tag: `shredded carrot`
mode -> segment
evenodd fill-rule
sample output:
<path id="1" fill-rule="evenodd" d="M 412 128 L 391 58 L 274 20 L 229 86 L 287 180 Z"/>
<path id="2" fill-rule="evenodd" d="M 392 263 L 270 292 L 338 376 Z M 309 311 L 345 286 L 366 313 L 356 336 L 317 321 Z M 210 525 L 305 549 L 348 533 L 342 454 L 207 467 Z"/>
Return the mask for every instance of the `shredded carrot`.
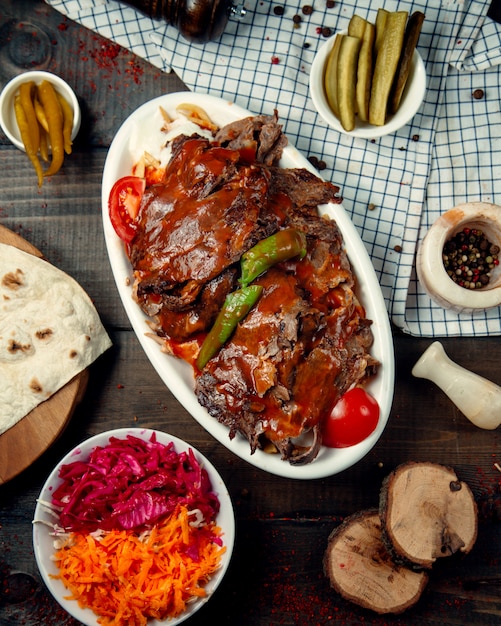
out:
<path id="1" fill-rule="evenodd" d="M 173 514 L 142 535 L 130 530 L 111 530 L 100 537 L 78 532 L 72 533 L 65 545 L 56 552 L 55 556 L 60 572 L 57 576 L 72 593 L 67 599 L 77 600 L 81 608 L 90 608 L 99 616 L 98 623 L 104 626 L 145 626 L 149 617 L 161 620 L 179 615 L 186 609 L 187 603 L 194 599 L 206 596 L 205 584 L 220 565 L 221 558 L 225 550 L 220 541 L 221 529 L 212 522 L 200 527 L 190 526 L 188 509 L 180 505 Z"/>

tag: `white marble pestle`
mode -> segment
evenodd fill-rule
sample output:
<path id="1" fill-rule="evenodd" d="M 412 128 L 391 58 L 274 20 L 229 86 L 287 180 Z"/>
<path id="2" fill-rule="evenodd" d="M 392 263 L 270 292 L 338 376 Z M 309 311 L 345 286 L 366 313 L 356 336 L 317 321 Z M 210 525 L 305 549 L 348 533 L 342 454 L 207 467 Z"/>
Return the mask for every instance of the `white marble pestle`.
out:
<path id="1" fill-rule="evenodd" d="M 501 387 L 453 362 L 447 355 L 441 343 L 437 341 L 429 346 L 412 369 L 412 373 L 415 377 L 428 379 L 436 384 L 471 422 L 480 428 L 493 430 L 501 424 Z"/>

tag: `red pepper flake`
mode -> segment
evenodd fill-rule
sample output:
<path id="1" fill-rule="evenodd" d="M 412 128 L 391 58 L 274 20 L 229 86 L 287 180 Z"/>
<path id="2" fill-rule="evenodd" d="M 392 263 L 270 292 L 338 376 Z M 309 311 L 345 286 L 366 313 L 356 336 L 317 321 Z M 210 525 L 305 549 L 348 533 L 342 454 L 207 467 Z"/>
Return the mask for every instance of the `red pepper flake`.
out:
<path id="1" fill-rule="evenodd" d="M 68 24 L 64 22 L 60 22 L 57 27 L 59 31 L 63 32 L 67 30 L 68 28 Z"/>
<path id="2" fill-rule="evenodd" d="M 137 63 L 133 61 L 129 61 L 128 64 L 129 67 L 125 70 L 128 75 L 131 75 L 135 83 L 138 84 L 140 83 L 140 79 L 144 72 L 143 68 Z"/>
<path id="3" fill-rule="evenodd" d="M 116 59 L 124 49 L 120 46 L 112 42 L 103 42 L 96 37 L 95 40 L 97 45 L 95 49 L 91 50 L 83 50 L 83 42 L 81 42 L 80 47 L 84 54 L 81 58 L 85 61 L 92 58 L 101 69 L 113 69 L 117 66 Z"/>
<path id="4" fill-rule="evenodd" d="M 100 48 L 100 52 L 103 58 L 111 59 L 115 59 L 120 54 L 121 48 L 120 46 L 111 42 L 107 42 L 102 44 Z"/>
<path id="5" fill-rule="evenodd" d="M 118 385 L 117 383 L 117 389 L 123 389 L 124 387 L 124 385 L 119 383 Z"/>
<path id="6" fill-rule="evenodd" d="M 271 58 L 271 62 L 274 66 L 275 65 L 279 64 L 280 60 L 279 57 L 275 56 L 272 56 Z"/>

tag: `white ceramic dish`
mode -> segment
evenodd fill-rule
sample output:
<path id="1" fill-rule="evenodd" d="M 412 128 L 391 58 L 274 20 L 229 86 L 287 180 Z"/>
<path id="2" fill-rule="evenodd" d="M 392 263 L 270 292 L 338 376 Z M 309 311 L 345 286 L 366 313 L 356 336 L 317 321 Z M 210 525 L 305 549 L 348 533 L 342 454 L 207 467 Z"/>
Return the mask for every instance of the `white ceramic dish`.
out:
<path id="1" fill-rule="evenodd" d="M 501 305 L 501 264 L 493 270 L 488 285 L 479 289 L 471 290 L 457 284 L 448 276 L 443 263 L 442 255 L 445 243 L 466 227 L 480 229 L 491 243 L 501 247 L 501 207 L 490 203 L 480 202 L 463 203 L 443 213 L 431 226 L 418 250 L 416 264 L 417 275 L 421 285 L 428 295 L 442 308 L 466 314 L 481 310 L 486 310 Z"/>
<path id="2" fill-rule="evenodd" d="M 222 537 L 226 550 L 222 558 L 221 566 L 206 586 L 207 596 L 191 603 L 188 609 L 177 618 L 164 621 L 152 620 L 148 621 L 148 626 L 176 626 L 190 617 L 208 601 L 222 580 L 230 563 L 235 539 L 235 520 L 231 500 L 224 482 L 215 468 L 201 453 L 185 442 L 164 432 L 138 428 L 124 428 L 103 432 L 88 439 L 67 454 L 57 465 L 49 476 L 38 499 L 50 502 L 54 491 L 60 482 L 58 475 L 60 466 L 81 459 L 86 460 L 93 448 L 108 445 L 110 437 L 125 439 L 129 434 L 148 441 L 154 432 L 159 443 L 166 444 L 173 442 L 178 453 L 192 449 L 198 462 L 208 471 L 212 486 L 220 501 L 220 510 L 217 517 L 217 521 L 223 533 Z M 69 592 L 61 581 L 50 577 L 58 574 L 58 569 L 52 558 L 54 551 L 53 543 L 54 539 L 50 534 L 50 527 L 45 523 L 36 523 L 42 520 L 48 523 L 53 523 L 54 519 L 41 504 L 37 503 L 34 516 L 33 541 L 36 561 L 44 582 L 53 596 L 66 611 L 85 626 L 98 626 L 98 616 L 90 609 L 80 608 L 77 601 L 65 599 Z"/>
<path id="3" fill-rule="evenodd" d="M 200 424 L 221 443 L 241 458 L 267 472 L 288 478 L 309 479 L 324 477 L 338 473 L 353 465 L 369 452 L 382 434 L 391 409 L 394 385 L 394 358 L 392 338 L 386 307 L 371 260 L 354 226 L 342 205 L 325 205 L 321 211 L 335 218 L 343 234 L 347 250 L 359 281 L 359 295 L 373 324 L 374 342 L 372 353 L 381 363 L 380 371 L 368 388 L 379 402 L 381 413 L 379 425 L 370 437 L 353 447 L 341 449 L 322 448 L 316 460 L 309 465 L 292 466 L 278 455 L 257 451 L 252 455 L 247 440 L 239 436 L 230 441 L 227 428 L 218 422 L 198 402 L 193 390 L 194 379 L 191 367 L 186 363 L 161 352 L 157 343 L 147 336 L 147 318 L 132 298 L 131 267 L 122 243 L 112 227 L 108 213 L 108 198 L 111 188 L 117 179 L 131 173 L 134 162 L 141 154 L 140 143 L 157 136 L 161 121 L 159 106 L 163 107 L 172 117 L 176 117 L 175 107 L 185 101 L 202 106 L 215 123 L 221 125 L 251 115 L 248 111 L 232 103 L 211 96 L 187 92 L 180 92 L 159 97 L 141 106 L 124 123 L 113 140 L 105 164 L 102 187 L 103 222 L 105 238 L 112 269 L 121 298 L 131 323 L 142 346 L 156 371 L 177 399 Z M 317 173 L 311 164 L 290 144 L 284 151 L 281 165 L 285 167 L 301 167 Z"/>
<path id="4" fill-rule="evenodd" d="M 15 116 L 14 103 L 14 99 L 19 89 L 19 86 L 24 82 L 33 81 L 38 85 L 44 80 L 50 81 L 56 90 L 68 101 L 72 108 L 74 115 L 72 133 L 72 139 L 75 138 L 80 128 L 81 120 L 81 113 L 79 104 L 76 96 L 72 88 L 63 79 L 56 75 L 49 72 L 36 70 L 37 71 L 28 71 L 18 75 L 6 84 L 0 95 L 0 124 L 4 132 L 11 142 L 20 150 L 25 151 Z"/>
<path id="5" fill-rule="evenodd" d="M 336 36 L 335 34 L 322 45 L 315 57 L 311 68 L 309 85 L 311 98 L 316 109 L 325 122 L 339 132 L 350 136 L 368 139 L 376 138 L 396 132 L 411 120 L 421 106 L 426 90 L 426 73 L 423 61 L 418 51 L 414 51 L 410 72 L 400 105 L 396 113 L 388 118 L 384 126 L 375 126 L 357 119 L 355 129 L 350 132 L 345 131 L 339 120 L 332 111 L 327 101 L 324 86 L 324 68 Z M 343 34 L 347 31 L 342 31 L 338 34 Z"/>

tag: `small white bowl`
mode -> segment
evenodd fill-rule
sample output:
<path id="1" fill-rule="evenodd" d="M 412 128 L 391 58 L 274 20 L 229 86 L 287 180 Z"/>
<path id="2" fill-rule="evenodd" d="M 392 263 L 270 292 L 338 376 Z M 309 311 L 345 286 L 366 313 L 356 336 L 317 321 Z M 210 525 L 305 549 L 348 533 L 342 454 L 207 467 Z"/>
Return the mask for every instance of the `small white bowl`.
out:
<path id="1" fill-rule="evenodd" d="M 14 107 L 14 100 L 21 84 L 28 81 L 32 81 L 38 85 L 44 80 L 50 81 L 54 87 L 68 102 L 72 107 L 74 115 L 72 133 L 72 140 L 75 138 L 80 128 L 81 120 L 81 110 L 76 96 L 72 88 L 60 77 L 50 72 L 35 70 L 37 71 L 28 71 L 18 75 L 6 84 L 0 95 L 0 124 L 3 131 L 12 143 L 20 150 L 25 151 L 16 119 Z"/>
<path id="2" fill-rule="evenodd" d="M 416 261 L 417 275 L 421 285 L 432 300 L 442 307 L 460 313 L 470 313 L 495 307 L 501 305 L 501 264 L 492 270 L 489 283 L 485 287 L 470 290 L 455 283 L 447 274 L 442 257 L 445 243 L 466 227 L 480 229 L 488 240 L 501 248 L 501 207 L 490 203 L 473 202 L 459 205 L 440 216 L 430 228 L 418 250 Z"/>
<path id="3" fill-rule="evenodd" d="M 154 433 L 158 442 L 165 445 L 173 441 L 177 453 L 192 450 L 198 462 L 207 470 L 213 490 L 218 496 L 220 507 L 216 520 L 222 531 L 222 539 L 226 550 L 222 557 L 221 565 L 205 587 L 208 596 L 194 600 L 189 604 L 187 610 L 177 617 L 163 621 L 152 619 L 148 621 L 148 626 L 176 626 L 190 617 L 208 601 L 224 577 L 230 562 L 235 540 L 235 519 L 230 496 L 221 477 L 213 465 L 199 452 L 193 447 L 180 439 L 166 433 L 142 428 L 122 428 L 101 433 L 88 439 L 67 454 L 56 466 L 49 476 L 41 491 L 35 510 L 33 529 L 33 542 L 36 561 L 42 577 L 48 589 L 60 605 L 72 616 L 86 626 L 99 626 L 98 617 L 90 608 L 81 608 L 76 600 L 68 600 L 69 591 L 59 579 L 53 578 L 59 571 L 53 558 L 54 550 L 51 524 L 55 521 L 40 501 L 51 502 L 52 495 L 60 482 L 59 476 L 60 466 L 79 460 L 87 460 L 92 450 L 98 446 L 106 446 L 112 436 L 123 440 L 129 435 L 148 441 Z"/>
<path id="4" fill-rule="evenodd" d="M 312 65 L 309 84 L 311 98 L 316 109 L 325 122 L 336 130 L 349 136 L 370 139 L 380 137 L 395 132 L 407 124 L 414 116 L 422 104 L 426 90 L 426 73 L 424 63 L 419 53 L 416 49 L 413 55 L 410 72 L 399 107 L 396 113 L 388 118 L 385 124 L 381 126 L 372 125 L 357 119 L 355 128 L 352 132 L 347 132 L 332 111 L 328 103 L 324 87 L 324 74 L 326 62 L 333 45 L 336 35 L 332 35 L 317 52 Z M 345 30 L 337 34 L 346 34 Z"/>

